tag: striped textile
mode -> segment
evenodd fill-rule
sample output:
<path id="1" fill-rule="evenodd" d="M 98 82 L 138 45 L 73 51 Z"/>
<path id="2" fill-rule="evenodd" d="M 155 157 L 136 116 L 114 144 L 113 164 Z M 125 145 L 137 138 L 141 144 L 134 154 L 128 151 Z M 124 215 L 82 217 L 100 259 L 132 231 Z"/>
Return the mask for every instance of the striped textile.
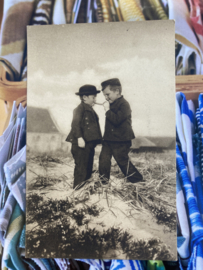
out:
<path id="1" fill-rule="evenodd" d="M 25 212 L 26 198 L 25 199 L 26 186 L 25 179 L 26 159 L 26 146 L 24 146 L 24 147 L 4 165 L 4 169 L 7 183 L 8 187 L 18 203 L 21 208 L 23 212 Z"/>
<path id="2" fill-rule="evenodd" d="M 86 23 L 86 18 L 87 20 L 86 16 L 87 2 L 87 0 L 82 0 L 81 3 L 78 16 L 77 21 L 77 23 Z"/>
<path id="3" fill-rule="evenodd" d="M 51 16 L 53 1 L 51 0 L 38 0 L 38 1 L 34 14 L 32 18 L 31 25 L 46 25 L 51 23 Z"/>
<path id="4" fill-rule="evenodd" d="M 0 237 L 1 243 L 4 247 L 4 242 L 6 234 L 10 220 L 16 204 L 16 201 L 12 193 L 10 193 L 6 201 L 4 208 L 1 210 L 0 215 Z"/>
<path id="5" fill-rule="evenodd" d="M 2 260 L 4 262 L 5 266 L 2 267 L 2 270 L 6 270 L 7 268 L 15 270 L 26 270 L 26 269 L 23 262 L 17 249 L 18 243 L 24 223 L 25 223 L 24 216 L 18 204 L 16 204 L 16 205 L 12 214 L 12 215 L 7 233 L 5 240 L 4 249 Z"/>
<path id="6" fill-rule="evenodd" d="M 181 44 L 176 41 L 175 42 L 175 56 L 176 58 L 180 50 L 181 46 Z"/>
<path id="7" fill-rule="evenodd" d="M 201 140 L 201 158 L 203 158 L 203 135 L 202 137 L 203 131 L 203 95 L 201 94 L 200 93 L 198 100 L 199 106 L 199 110 L 197 110 L 197 123 L 199 132 L 199 136 Z M 201 162 L 201 171 L 203 177 L 203 162 Z"/>
<path id="8" fill-rule="evenodd" d="M 109 7 L 108 0 L 100 0 L 102 8 L 103 20 L 103 22 L 110 22 L 112 21 L 111 14 Z"/>
<path id="9" fill-rule="evenodd" d="M 193 134 L 192 133 L 194 130 L 194 118 L 193 113 L 189 108 L 188 103 L 184 95 L 182 95 L 183 99 L 182 98 L 181 111 L 181 115 L 183 127 L 183 130 L 186 143 L 187 163 L 190 178 L 192 182 L 193 187 L 194 189 L 195 176 L 193 160 L 193 151 L 192 138 Z"/>
<path id="10" fill-rule="evenodd" d="M 167 10 L 168 6 L 168 0 L 163 0 L 159 1 L 161 2 L 163 7 L 164 7 L 165 10 Z"/>
<path id="11" fill-rule="evenodd" d="M 31 21 L 31 25 L 47 25 L 51 23 L 51 16 L 53 4 L 53 1 L 51 0 L 38 0 L 38 2 L 33 16 Z M 24 56 L 23 65 L 21 73 L 21 79 L 22 81 L 26 81 L 27 79 L 27 46 L 25 47 Z"/>
<path id="12" fill-rule="evenodd" d="M 110 270 L 115 270 L 125 268 L 123 269 L 130 270 L 144 270 L 144 268 L 141 261 L 133 260 L 112 260 L 111 267 L 110 265 Z"/>
<path id="13" fill-rule="evenodd" d="M 130 270 L 145 270 L 145 269 L 143 265 L 142 261 L 132 260 L 113 260 L 115 259 L 111 260 L 111 264 L 109 269 L 112 270 L 117 270 L 121 269 Z M 105 265 L 103 260 L 99 260 L 83 259 L 76 259 L 82 261 L 90 265 L 91 265 L 91 269 L 98 270 L 105 270 Z"/>
<path id="14" fill-rule="evenodd" d="M 65 0 L 65 6 L 66 22 L 67 24 L 71 23 L 72 19 L 72 12 L 75 1 L 73 0 Z"/>
<path id="15" fill-rule="evenodd" d="M 181 183 L 183 188 L 187 203 L 187 208 L 190 222 L 191 234 L 191 247 L 192 253 L 187 270 L 198 269 L 203 269 L 203 263 L 201 266 L 202 261 L 199 257 L 201 256 L 203 247 L 202 243 L 203 237 L 203 225 L 201 216 L 198 207 L 197 202 L 195 197 L 190 179 L 179 148 L 176 144 L 176 154 L 177 168 L 181 179 Z M 196 268 L 197 262 L 199 268 Z M 197 253 L 198 250 L 198 255 Z"/>
<path id="16" fill-rule="evenodd" d="M 49 259 L 36 258 L 32 258 L 33 261 L 39 266 L 41 270 L 55 270 L 52 268 L 52 264 L 51 264 Z"/>
<path id="17" fill-rule="evenodd" d="M 200 64 L 201 66 L 201 61 L 199 57 L 197 57 L 193 49 L 189 48 L 189 47 L 182 44 L 182 45 L 178 54 L 176 57 L 176 75 L 182 75 L 197 74 Z"/>
<path id="18" fill-rule="evenodd" d="M 25 171 L 26 167 L 26 146 L 23 148 L 7 162 L 6 162 L 4 166 L 4 170 L 8 187 L 11 189 L 12 185 L 16 182 Z"/>
<path id="19" fill-rule="evenodd" d="M 66 24 L 66 19 L 65 12 L 64 1 L 62 0 L 55 0 L 54 2 L 53 13 L 52 20 L 52 24 Z"/>
<path id="20" fill-rule="evenodd" d="M 145 19 L 140 7 L 139 6 L 136 2 L 135 0 L 119 0 L 119 3 L 122 15 L 124 21 L 144 21 Z"/>
<path id="21" fill-rule="evenodd" d="M 22 68 L 21 71 L 21 81 L 27 81 L 27 44 L 26 44 L 24 53 L 23 62 Z"/>
<path id="22" fill-rule="evenodd" d="M 201 147 L 203 147 L 201 135 L 200 113 L 199 109 L 198 108 L 196 113 L 197 127 L 197 132 L 193 137 L 193 141 L 195 154 L 194 159 L 195 157 L 195 177 L 196 189 L 195 189 L 198 205 L 202 218 L 203 220 L 203 198 L 202 179 L 202 170 L 201 161 L 203 158 L 203 152 L 202 154 L 203 148 Z"/>
<path id="23" fill-rule="evenodd" d="M 189 223 L 187 215 L 187 211 L 185 207 L 186 204 L 184 194 L 180 180 L 179 174 L 177 172 L 176 175 L 176 198 L 177 212 L 178 226 L 177 241 L 177 249 L 183 266 L 187 266 L 189 261 L 190 255 L 190 250 L 189 246 L 190 242 L 190 230 Z"/>
<path id="24" fill-rule="evenodd" d="M 0 182 L 1 186 L 0 203 L 0 208 L 1 210 L 4 206 L 9 193 L 9 190 L 6 181 L 3 168 L 4 165 L 11 156 L 12 150 L 11 146 L 13 142 L 13 139 L 15 134 L 16 128 L 16 124 L 15 124 L 6 141 L 3 146 L 0 150 Z"/>
<path id="25" fill-rule="evenodd" d="M 196 261 L 196 269 L 202 269 L 203 265 L 203 243 L 202 241 L 200 246 L 199 244 L 197 248 Z"/>
<path id="26" fill-rule="evenodd" d="M 181 93 L 179 92 L 177 93 L 176 94 L 176 129 L 179 142 L 180 140 L 181 149 L 184 161 L 187 167 L 187 147 L 184 132 L 182 121 L 181 113 L 181 109 L 182 101 L 184 97 L 185 96 Z"/>
<path id="27" fill-rule="evenodd" d="M 195 116 L 195 112 L 196 114 L 194 102 L 192 100 L 188 100 L 187 102 L 189 111 L 190 111 L 190 115 L 191 125 L 192 134 L 196 133 L 195 132 L 195 123 L 196 125 Z"/>
<path id="28" fill-rule="evenodd" d="M 57 264 L 60 269 L 61 270 L 70 270 L 70 263 L 68 259 L 64 259 L 60 258 L 62 259 L 57 258 L 53 259 L 55 260 Z"/>
<path id="29" fill-rule="evenodd" d="M 176 95 L 176 123 L 177 141 L 180 141 L 181 153 L 187 170 L 188 166 L 188 150 L 191 156 L 191 149 L 192 147 L 190 141 L 192 137 L 192 132 L 194 120 L 191 121 L 189 116 L 190 112 L 185 96 L 181 93 L 179 91 Z M 177 247 L 180 258 L 183 266 L 187 266 L 189 261 L 190 255 L 190 248 L 189 244 L 190 238 L 190 231 L 189 222 L 187 216 L 187 210 L 185 206 L 184 190 L 181 184 L 181 181 L 177 173 L 177 190 L 176 192 L 177 204 L 178 228 L 177 243 Z M 191 168 L 191 159 L 189 159 L 190 166 Z M 189 133 L 189 135 L 186 134 Z"/>
<path id="30" fill-rule="evenodd" d="M 83 262 L 84 262 L 94 267 L 95 270 L 103 270 L 104 268 L 104 262 L 102 260 L 98 260 L 94 259 L 96 260 L 90 259 L 75 259 Z"/>
<path id="31" fill-rule="evenodd" d="M 31 270 L 40 270 L 40 267 L 31 259 L 22 257 L 23 262 L 24 262 L 28 265 Z"/>
<path id="32" fill-rule="evenodd" d="M 24 51 L 26 42 L 26 26 L 30 24 L 30 23 L 34 8 L 34 0 L 5 0 L 4 3 L 4 9 L 3 14 L 2 25 L 0 35 L 0 62 L 2 61 L 10 69 L 14 76 L 14 80 L 18 81 L 20 77 L 21 68 L 22 64 Z M 16 25 L 18 27 L 16 30 Z"/>
<path id="33" fill-rule="evenodd" d="M 26 181 L 25 172 L 24 172 L 15 183 L 11 186 L 10 190 L 13 195 L 21 208 L 22 211 L 25 212 L 26 200 L 25 196 L 26 190 Z"/>
<path id="34" fill-rule="evenodd" d="M 103 22 L 103 17 L 102 8 L 101 1 L 99 0 L 94 0 L 96 1 L 97 9 L 95 11 L 96 15 L 95 13 L 96 17 L 96 20 L 99 24 L 99 22 Z"/>
<path id="35" fill-rule="evenodd" d="M 197 134 L 198 132 L 197 137 L 197 142 L 196 142 L 197 147 L 198 149 L 196 150 L 200 152 L 200 163 L 201 174 L 203 174 L 202 168 L 201 157 L 201 156 L 203 153 L 201 153 L 202 149 L 203 151 L 202 146 L 201 130 L 200 114 L 200 112 L 199 108 L 197 108 L 196 113 L 196 124 Z M 198 144 L 199 142 L 199 145 L 197 145 Z"/>
<path id="36" fill-rule="evenodd" d="M 154 19 L 163 20 L 168 20 L 168 16 L 166 14 L 160 2 L 158 1 L 160 0 L 148 0 L 149 7 L 153 10 L 153 15 L 154 13 L 155 17 Z"/>

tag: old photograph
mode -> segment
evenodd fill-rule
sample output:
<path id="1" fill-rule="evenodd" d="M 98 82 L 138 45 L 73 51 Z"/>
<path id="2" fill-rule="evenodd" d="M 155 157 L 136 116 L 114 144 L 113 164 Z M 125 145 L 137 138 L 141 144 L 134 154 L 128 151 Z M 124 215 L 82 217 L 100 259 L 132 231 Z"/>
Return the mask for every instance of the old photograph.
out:
<path id="1" fill-rule="evenodd" d="M 36 257 L 110 259 L 165 260 L 173 261 L 177 259 L 176 216 L 176 172 L 175 139 L 175 71 L 174 54 L 175 48 L 174 21 L 154 21 L 150 22 L 129 22 L 98 24 L 59 25 L 27 27 L 28 41 L 27 145 L 26 190 L 26 257 Z"/>

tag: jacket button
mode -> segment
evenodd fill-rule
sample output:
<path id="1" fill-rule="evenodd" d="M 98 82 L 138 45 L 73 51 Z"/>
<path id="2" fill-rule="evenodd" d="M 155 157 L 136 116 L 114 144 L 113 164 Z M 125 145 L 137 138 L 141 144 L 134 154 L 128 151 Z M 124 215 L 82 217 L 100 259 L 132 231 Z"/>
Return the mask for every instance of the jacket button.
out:
<path id="1" fill-rule="evenodd" d="M 113 132 L 113 129 L 112 130 Z"/>
<path id="2" fill-rule="evenodd" d="M 88 129 L 90 129 L 89 126 Z"/>

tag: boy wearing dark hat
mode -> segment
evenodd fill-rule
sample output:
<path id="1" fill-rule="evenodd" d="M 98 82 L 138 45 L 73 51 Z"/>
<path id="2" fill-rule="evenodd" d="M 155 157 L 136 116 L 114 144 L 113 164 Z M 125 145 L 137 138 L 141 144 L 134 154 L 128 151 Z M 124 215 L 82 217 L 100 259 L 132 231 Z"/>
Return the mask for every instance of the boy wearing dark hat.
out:
<path id="1" fill-rule="evenodd" d="M 122 88 L 119 79 L 116 78 L 101 82 L 102 89 L 104 96 L 107 101 L 104 104 L 104 108 L 106 112 L 105 132 L 104 132 L 102 148 L 101 153 L 99 159 L 99 172 L 103 179 L 109 180 L 110 176 L 111 162 L 112 155 L 114 157 L 118 165 L 125 176 L 127 176 L 127 182 L 135 183 L 141 181 L 142 181 L 143 177 L 130 161 L 128 155 L 130 150 L 131 144 L 131 140 L 135 138 L 134 133 L 132 129 L 131 110 L 129 103 L 127 102 L 121 94 L 122 92 Z M 102 182 L 105 184 L 105 181 Z"/>
<path id="2" fill-rule="evenodd" d="M 101 92 L 97 90 L 95 86 L 91 85 L 83 85 L 76 94 L 80 96 L 81 102 L 73 111 L 73 118 L 71 126 L 71 130 L 66 140 L 72 143 L 71 152 L 75 161 L 74 178 L 74 183 L 73 188 L 78 189 L 82 187 L 81 183 L 87 180 L 91 177 L 92 172 L 95 149 L 96 145 L 101 142 L 101 138 L 102 139 L 98 116 L 92 107 L 93 107 L 96 101 L 96 95 Z"/>

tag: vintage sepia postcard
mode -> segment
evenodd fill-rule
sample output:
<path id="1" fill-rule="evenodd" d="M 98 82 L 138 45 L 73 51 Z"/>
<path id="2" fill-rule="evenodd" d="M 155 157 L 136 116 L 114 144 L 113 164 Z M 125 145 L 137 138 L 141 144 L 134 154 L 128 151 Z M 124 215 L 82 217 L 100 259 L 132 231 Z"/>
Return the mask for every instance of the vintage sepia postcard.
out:
<path id="1" fill-rule="evenodd" d="M 150 22 L 123 22 L 115 23 L 39 26 L 28 26 L 28 89 L 27 114 L 26 221 L 26 257 L 37 257 L 111 259 L 164 260 L 177 260 L 176 213 L 176 177 L 175 144 L 175 48 L 174 21 L 152 21 Z"/>

